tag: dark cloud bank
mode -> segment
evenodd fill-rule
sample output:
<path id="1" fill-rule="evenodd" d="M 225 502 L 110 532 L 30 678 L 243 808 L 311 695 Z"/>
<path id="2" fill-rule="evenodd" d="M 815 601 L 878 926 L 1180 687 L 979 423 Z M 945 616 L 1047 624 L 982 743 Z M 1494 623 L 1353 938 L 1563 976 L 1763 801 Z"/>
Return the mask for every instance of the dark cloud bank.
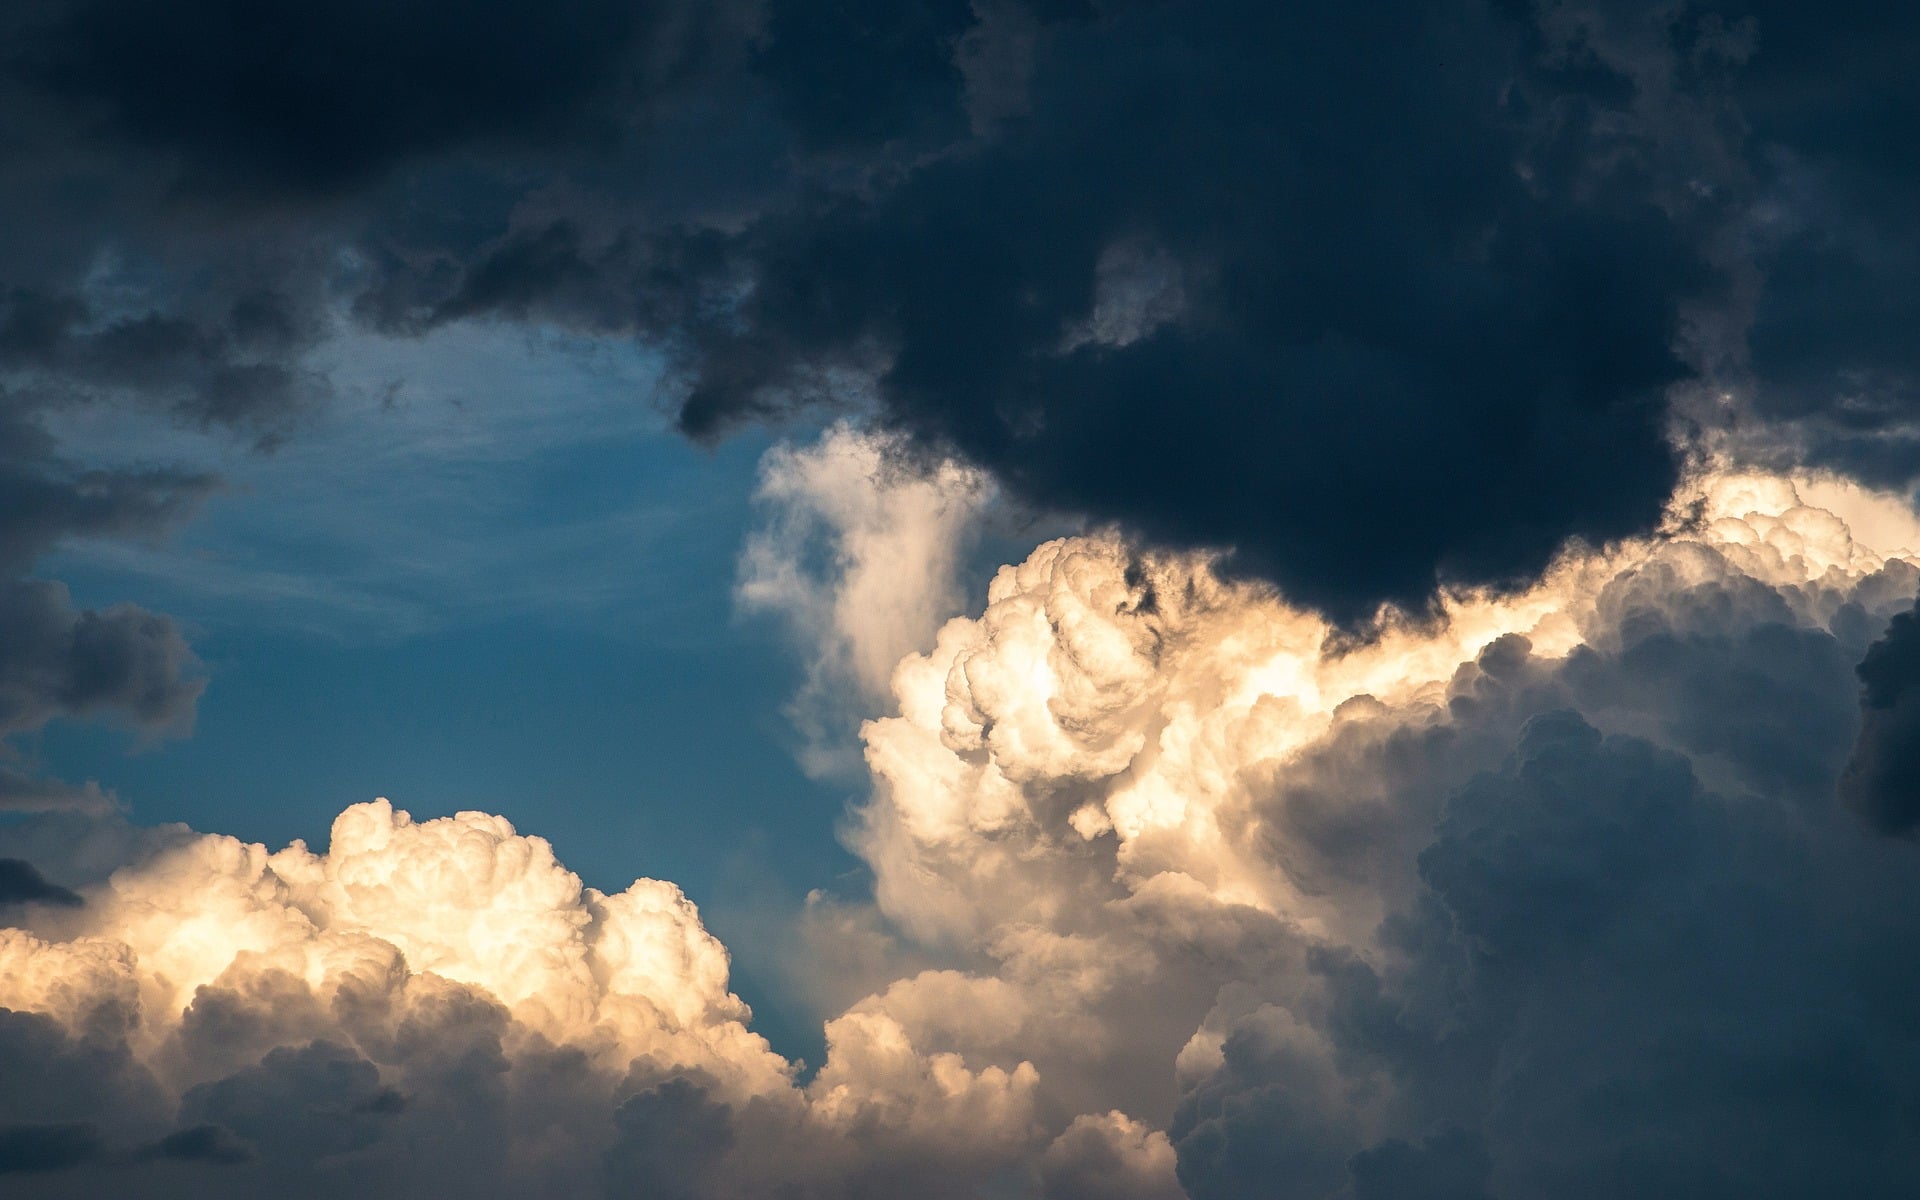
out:
<path id="1" fill-rule="evenodd" d="M 1887 482 L 1913 472 L 1915 224 L 1911 218 L 1914 18 L 1903 5 L 1818 16 L 1797 5 L 1498 3 L 1418 7 L 1132 3 L 568 4 L 256 6 L 204 0 L 163 8 L 98 0 L 20 8 L 4 28 L 6 279 L 0 349 L 18 422 L 42 406 L 115 396 L 271 440 L 328 390 L 301 358 L 340 313 L 389 332 L 478 317 L 549 321 L 641 338 L 680 364 L 679 420 L 699 437 L 806 404 L 871 404 L 881 419 L 988 466 L 1026 500 L 1120 521 L 1151 539 L 1225 547 L 1305 600 L 1351 616 L 1386 598 L 1418 603 L 1439 577 L 1504 580 L 1536 568 L 1566 535 L 1606 538 L 1649 526 L 1674 479 L 1666 390 L 1702 379 L 1815 455 Z"/>

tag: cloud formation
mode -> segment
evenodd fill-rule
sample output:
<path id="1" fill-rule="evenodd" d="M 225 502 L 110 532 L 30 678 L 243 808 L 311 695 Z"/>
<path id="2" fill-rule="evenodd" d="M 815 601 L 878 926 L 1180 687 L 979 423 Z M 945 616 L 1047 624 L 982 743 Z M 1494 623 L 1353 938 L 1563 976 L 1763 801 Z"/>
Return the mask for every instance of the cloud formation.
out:
<path id="1" fill-rule="evenodd" d="M 1857 670 L 1862 683 L 1860 732 L 1840 783 L 1842 797 L 1871 824 L 1884 832 L 1908 833 L 1920 822 L 1920 605 L 1915 610 L 1894 615 L 1885 635 L 1869 647 Z"/>
<path id="2" fill-rule="evenodd" d="M 837 938 L 890 929 L 897 948 L 867 956 L 880 981 L 826 1023 L 827 1056 L 810 1078 L 767 1046 L 728 987 L 727 954 L 673 885 L 644 879 L 616 896 L 582 886 L 543 843 L 482 812 L 418 822 L 381 800 L 342 813 L 324 854 L 169 828 L 72 837 L 72 819 L 0 830 L 0 847 L 35 863 L 9 875 L 83 900 L 12 907 L 0 943 L 0 1066 L 41 1084 L 0 1097 L 0 1143 L 26 1195 L 68 1195 L 132 1178 L 155 1191 L 408 1194 L 431 1182 L 482 1195 L 1199 1197 L 1411 1197 L 1904 1195 L 1920 1175 L 1909 978 L 1920 936 L 1911 843 L 1873 828 L 1835 794 L 1861 727 L 1856 663 L 1873 713 L 1920 587 L 1920 522 L 1905 501 L 1830 475 L 1713 471 L 1685 483 L 1661 535 L 1566 552 L 1527 589 L 1449 591 L 1438 616 L 1392 618 L 1366 643 L 1262 585 L 1222 578 L 1204 556 L 1143 549 L 1109 533 L 1054 540 L 998 574 L 978 615 L 953 619 L 892 673 L 892 710 L 862 730 L 874 787 L 848 834 L 875 877 L 871 902 L 819 900 L 805 932 L 826 970 Z"/>
<path id="3" fill-rule="evenodd" d="M 1385 598 L 1416 605 L 1441 581 L 1525 581 L 1572 535 L 1599 542 L 1652 529 L 1683 464 L 1672 427 L 1697 426 L 1760 466 L 1806 458 L 1890 486 L 1913 474 L 1910 158 L 1913 18 L 1896 7 L 1836 16 L 1770 2 L 1450 4 L 1392 16 L 1336 5 L 1002 2 L 635 4 L 494 4 L 480 17 L 432 4 L 398 16 L 359 2 L 242 21 L 224 0 L 194 0 L 160 17 L 121 0 L 61 0 L 7 16 L 0 73 L 9 161 L 0 172 L 0 375 L 20 404 L 131 404 L 269 443 L 296 430 L 332 391 L 312 351 L 347 329 L 405 335 L 469 319 L 520 322 L 637 340 L 671 360 L 674 383 L 655 397 L 701 438 L 810 405 L 860 409 L 929 452 L 960 457 L 1022 501 L 1118 522 L 1149 543 L 1223 550 L 1303 603 L 1358 620 Z"/>
<path id="4" fill-rule="evenodd" d="M 1120 543 L 1068 539 L 1001 573 L 983 617 L 950 623 L 934 652 L 901 668 L 901 716 L 868 727 L 877 792 L 859 827 L 881 910 L 920 936 L 989 960 L 968 982 L 924 974 L 887 994 L 920 1002 L 927 1026 L 979 1046 L 1027 1049 L 1046 1083 L 1164 1121 L 1189 1195 L 1803 1195 L 1835 1184 L 1857 1195 L 1898 1195 L 1920 1171 L 1908 1113 L 1912 1036 L 1895 999 L 1912 941 L 1910 849 L 1865 830 L 1833 797 L 1854 729 L 1853 663 L 1915 589 L 1916 525 L 1908 504 L 1829 479 L 1719 475 L 1681 493 L 1669 537 L 1565 555 L 1536 587 L 1514 595 L 1454 594 L 1439 631 L 1408 623 L 1371 645 L 1347 645 L 1320 619 L 1243 585 L 1222 585 L 1200 561 L 1139 555 Z M 999 1021 L 950 1023 L 991 1006 Z"/>
<path id="5" fill-rule="evenodd" d="M 890 1018 L 853 1013 L 829 1026 L 830 1060 L 808 1086 L 746 1026 L 748 1009 L 727 991 L 727 956 L 674 885 L 642 879 L 617 896 L 583 887 L 542 842 L 480 812 L 420 823 L 379 800 L 343 812 L 323 856 L 298 843 L 279 851 L 176 828 L 146 839 L 104 882 L 84 888 L 85 906 L 35 910 L 0 936 L 0 1060 L 8 1063 L 3 1167 L 63 1188 L 105 1186 L 98 1172 L 138 1171 L 139 1186 L 166 1186 L 154 1163 L 163 1159 L 185 1187 L 246 1195 L 270 1186 L 318 1196 L 345 1186 L 367 1195 L 454 1184 L 475 1195 L 627 1194 L 661 1186 L 691 1195 L 762 1194 L 779 1179 L 813 1194 L 864 1194 L 868 1175 L 896 1176 L 945 1161 L 971 1171 L 983 1152 L 1013 1159 L 1030 1144 L 1032 1068 L 971 1070 L 954 1056 L 917 1053 Z"/>
<path id="6" fill-rule="evenodd" d="M 886 700 L 893 667 L 960 609 L 959 570 L 993 490 L 981 473 L 951 461 L 913 463 L 897 442 L 837 423 L 809 448 L 778 444 L 763 458 L 756 496 L 768 516 L 764 525 L 750 534 L 740 554 L 734 600 L 743 613 L 779 616 L 809 657 L 805 683 L 788 712 L 805 737 L 803 764 L 818 774 L 845 766 L 846 750 L 858 718 Z"/>
<path id="7" fill-rule="evenodd" d="M 1525 1200 L 1529 1197 L 1911 1195 L 1920 1176 L 1914 845 L 1920 720 L 1916 429 L 1913 14 L 1897 7 L 1833 15 L 1779 2 L 1444 4 L 1407 16 L 1361 6 L 1024 0 L 379 6 L 53 0 L 0 20 L 0 810 L 65 810 L 0 829 L 0 1173 L 20 1195 L 902 1196 Z M 820 770 L 854 727 L 874 786 L 846 823 L 872 897 L 813 900 L 794 941 L 815 994 L 836 996 L 821 1064 L 787 1061 L 754 1032 L 722 947 L 672 883 L 588 889 L 539 840 L 484 812 L 418 822 L 381 800 L 342 812 L 324 852 L 125 823 L 101 789 L 42 777 L 18 747 L 53 720 L 108 718 L 151 736 L 186 729 L 203 681 L 178 626 L 144 608 L 84 605 L 34 565 L 72 539 L 162 536 L 218 487 L 210 476 L 155 464 L 93 465 L 56 433 L 75 414 L 141 412 L 271 449 L 333 397 L 318 350 L 356 330 L 400 338 L 478 320 L 637 340 L 668 365 L 658 402 L 695 438 L 817 407 L 859 414 L 812 448 L 771 454 L 736 597 L 784 620 L 807 654 L 796 716 Z M 998 572 L 977 614 L 956 618 L 960 560 L 992 495 L 1094 520 Z"/>
<path id="8" fill-rule="evenodd" d="M 502 5 L 478 15 L 443 6 L 398 14 L 370 4 L 249 12 L 220 0 L 158 12 L 112 0 L 64 0 L 0 15 L 0 337 L 0 738 L 64 717 L 108 716 L 146 730 L 184 728 L 201 684 L 178 628 L 164 616 L 123 605 L 94 611 L 72 604 L 56 583 L 27 578 L 42 554 L 77 539 L 159 537 L 192 512 L 219 482 L 206 474 L 143 460 L 97 465 L 74 426 L 153 417 L 268 450 L 301 431 L 336 393 L 314 351 L 354 326 L 354 302 L 397 262 L 424 267 L 418 219 L 487 225 L 510 210 L 461 187 L 458 202 L 423 201 L 421 169 L 445 156 L 489 151 L 542 159 L 548 176 L 561 169 L 560 147 L 589 148 L 654 121 L 654 99 L 683 92 L 743 55 L 757 21 L 750 6 Z M 10 740 L 0 763 L 0 808 L 109 804 L 99 789 L 43 777 Z"/>
<path id="9" fill-rule="evenodd" d="M 1432 589 L 1436 569 L 1478 579 L 1536 570 L 1569 532 L 1609 538 L 1651 524 L 1676 474 L 1663 433 L 1662 389 L 1685 373 L 1671 347 L 1682 301 L 1707 286 L 1687 222 L 1600 166 L 1587 145 L 1606 138 L 1595 112 L 1545 105 L 1521 89 L 1563 90 L 1535 70 L 1528 25 L 1465 6 L 1400 22 L 1348 11 L 1231 5 L 1126 5 L 1042 14 L 1007 5 L 979 23 L 948 96 L 1018 67 L 1020 94 L 998 122 L 972 122 L 872 196 L 843 196 L 762 220 L 742 241 L 753 290 L 701 354 L 682 422 L 700 432 L 807 396 L 800 372 L 825 366 L 869 370 L 888 419 L 986 465 L 1023 499 L 1123 521 L 1152 538 L 1226 548 L 1311 603 L 1362 616 L 1382 597 L 1414 601 Z M 1604 447 L 1605 481 L 1582 469 L 1576 446 Z M 1345 553 L 1363 535 L 1373 553 Z"/>
<path id="10" fill-rule="evenodd" d="M 0 383 L 0 810 L 101 807 L 108 802 L 97 787 L 69 785 L 15 765 L 10 736 L 35 731 L 57 717 L 108 717 L 150 734 L 185 731 L 191 725 L 194 705 L 204 685 L 198 661 L 172 619 L 127 603 L 94 610 L 77 606 L 61 582 L 27 577 L 38 556 L 74 538 L 155 536 L 189 513 L 214 486 L 210 478 L 155 468 L 83 469 L 64 461 L 32 408 Z"/>

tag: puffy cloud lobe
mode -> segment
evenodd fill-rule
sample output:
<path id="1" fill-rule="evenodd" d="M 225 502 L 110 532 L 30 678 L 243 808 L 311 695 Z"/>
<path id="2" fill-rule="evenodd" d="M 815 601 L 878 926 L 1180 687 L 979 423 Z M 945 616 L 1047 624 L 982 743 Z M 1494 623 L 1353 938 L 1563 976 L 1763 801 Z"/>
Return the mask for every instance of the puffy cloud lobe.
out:
<path id="1" fill-rule="evenodd" d="M 183 831 L 134 845 L 127 863 L 87 891 L 86 907 L 21 910 L 22 927 L 0 930 L 0 1010 L 18 1028 L 8 1090 L 16 1104 L 40 1103 L 11 1082 L 39 1079 L 59 1096 L 39 1124 L 70 1114 L 65 1140 L 21 1132 L 20 1153 L 41 1164 L 56 1195 L 73 1170 L 218 1170 L 238 1195 L 270 1184 L 317 1196 L 346 1185 L 367 1194 L 395 1194 L 451 1179 L 478 1195 L 613 1194 L 741 1195 L 788 1182 L 805 1195 L 857 1195 L 932 1163 L 947 1163 L 959 1190 L 980 1170 L 1016 1169 L 1034 1140 L 1032 1065 L 972 1067 L 957 1054 L 923 1052 L 884 1014 L 853 1013 L 829 1026 L 830 1060 L 806 1087 L 747 1025 L 747 1008 L 727 991 L 727 956 L 673 885 L 644 879 L 617 896 L 583 887 L 542 842 L 480 812 L 420 823 L 378 801 L 342 813 L 324 856 L 297 843 L 281 851 Z"/>
<path id="2" fill-rule="evenodd" d="M 1167 1200 L 1181 1195 L 1174 1174 L 1174 1153 L 1165 1135 L 1116 1110 L 1102 1115 L 1085 1114 L 1078 1118 L 1047 1147 L 1040 1164 L 1046 1200 Z"/>
<path id="3" fill-rule="evenodd" d="M 992 490 L 981 473 L 947 460 L 922 468 L 894 441 L 837 424 L 806 450 L 777 445 L 762 461 L 757 497 L 770 515 L 765 525 L 750 535 L 741 551 L 735 597 L 741 611 L 779 616 L 810 655 L 806 681 L 788 712 L 808 739 L 802 763 L 822 774 L 844 766 L 857 717 L 885 701 L 893 667 L 961 607 L 957 578 L 962 559 Z"/>
<path id="4" fill-rule="evenodd" d="M 65 587 L 57 582 L 15 581 L 0 586 L 0 623 L 9 634 L 0 654 L 0 733 L 37 728 L 55 715 L 115 711 L 141 727 L 162 728 L 190 720 L 193 704 L 204 683 L 194 676 L 197 662 L 172 620 L 129 605 L 99 611 L 74 609 Z"/>
<path id="5" fill-rule="evenodd" d="M 253 1186 L 296 1166 L 370 1184 L 404 1177 L 396 1158 L 407 1139 L 424 1138 L 436 1149 L 420 1170 L 457 1170 L 462 1177 L 500 1173 L 482 1194 L 534 1194 L 531 1175 L 553 1164 L 519 1162 L 513 1128 L 527 1121 L 528 1146 L 553 1141 L 552 1155 L 581 1154 L 576 1173 L 590 1182 L 592 1148 L 566 1144 L 562 1123 L 596 1111 L 608 1137 L 583 1131 L 586 1143 L 610 1141 L 614 1094 L 628 1071 L 700 1070 L 726 1096 L 788 1089 L 786 1065 L 744 1028 L 745 1008 L 725 991 L 726 957 L 672 886 L 643 881 L 621 897 L 584 890 L 537 839 L 519 838 L 504 821 L 475 814 L 419 825 L 382 803 L 351 809 L 337 823 L 330 855 L 316 856 L 298 844 L 275 854 L 222 837 L 181 837 L 115 872 L 54 942 L 6 930 L 6 1007 L 55 1016 L 71 1037 L 113 1047 L 154 1074 L 182 1128 L 224 1130 L 169 1144 L 165 1128 L 144 1130 L 141 1142 L 171 1161 L 237 1165 Z M 463 1129 L 473 1144 L 448 1145 L 449 1129 Z"/>
<path id="6" fill-rule="evenodd" d="M 128 604 L 97 610 L 75 608 L 65 586 L 55 581 L 0 579 L 0 716 L 0 737 L 35 730 L 56 718 L 109 716 L 148 733 L 179 733 L 191 725 L 195 704 L 205 685 L 198 660 L 171 619 Z M 0 761 L 0 811 L 68 808 L 98 812 L 110 807 L 111 799 L 93 782 L 78 786 L 24 772 Z"/>
<path id="7" fill-rule="evenodd" d="M 1050 543 L 995 578 L 983 616 L 948 623 L 930 654 L 904 660 L 894 677 L 901 715 L 872 722 L 865 737 L 881 793 L 862 834 L 884 906 L 900 920 L 916 920 L 914 891 L 928 890 L 923 933 L 1042 901 L 1017 889 L 1054 885 L 1021 869 L 1030 844 L 1087 845 L 1087 869 L 1105 874 L 1094 844 L 1111 832 L 1122 877 L 1132 884 L 1179 875 L 1223 898 L 1301 915 L 1318 904 L 1267 862 L 1251 821 L 1252 790 L 1301 786 L 1300 751 L 1368 728 L 1409 729 L 1475 706 L 1475 684 L 1527 671 L 1528 652 L 1567 658 L 1566 676 L 1594 693 L 1591 703 L 1629 710 L 1648 705 L 1649 686 L 1628 693 L 1611 658 L 1629 653 L 1655 670 L 1675 656 L 1663 638 L 1746 635 L 1730 618 L 1749 603 L 1769 617 L 1756 648 L 1770 657 L 1787 629 L 1850 619 L 1849 601 L 1884 609 L 1912 580 L 1912 567 L 1855 542 L 1827 504 L 1897 524 L 1902 507 L 1835 483 L 1803 481 L 1814 503 L 1785 481 L 1731 474 L 1713 477 L 1677 508 L 1699 508 L 1700 533 L 1564 557 L 1533 590 L 1511 594 L 1453 593 L 1439 622 L 1390 621 L 1375 641 L 1351 647 L 1323 620 L 1256 589 L 1222 583 L 1199 559 L 1138 557 L 1117 540 L 1069 539 Z M 1815 656 L 1813 667 L 1845 673 L 1845 653 Z M 1347 922 L 1337 905 L 1325 905 L 1315 920 Z M 1898 552 L 1914 538 L 1910 514 L 1894 545 Z M 964 897 L 930 894 L 952 884 L 966 889 Z M 1408 716 L 1371 721 L 1372 710 Z M 1782 703 L 1800 693 L 1776 687 Z"/>
<path id="8" fill-rule="evenodd" d="M 382 802 L 350 808 L 336 823 L 329 855 L 317 856 L 298 843 L 275 854 L 219 836 L 189 841 L 159 852 L 138 871 L 118 871 L 97 903 L 104 921 L 125 938 L 147 973 L 140 982 L 162 1013 L 181 1014 L 228 987 L 255 985 L 264 972 L 280 972 L 311 990 L 387 988 L 394 970 L 437 981 L 429 988 L 471 986 L 556 1040 L 580 1040 L 591 1030 L 630 1057 L 657 1051 L 669 1062 L 710 1068 L 745 1087 L 784 1077 L 782 1066 L 739 1026 L 746 1009 L 725 991 L 726 952 L 701 928 L 691 905 L 671 885 L 643 880 L 616 897 L 589 890 L 555 861 L 543 840 L 519 837 L 503 819 L 476 814 L 419 824 Z M 196 887 L 202 899 L 183 909 L 179 898 L 184 887 Z M 243 950 L 242 967 L 229 982 L 223 977 Z"/>

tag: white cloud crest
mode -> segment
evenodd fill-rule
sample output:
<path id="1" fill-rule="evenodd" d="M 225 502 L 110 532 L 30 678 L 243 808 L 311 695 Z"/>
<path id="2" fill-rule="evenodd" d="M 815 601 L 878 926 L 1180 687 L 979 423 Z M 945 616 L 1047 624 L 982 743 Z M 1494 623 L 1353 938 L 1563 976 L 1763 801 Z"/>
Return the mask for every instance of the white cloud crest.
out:
<path id="1" fill-rule="evenodd" d="M 810 447 L 776 446 L 763 458 L 756 496 L 769 516 L 748 538 L 739 559 L 735 602 L 742 612 L 778 616 L 807 655 L 805 684 L 788 711 L 808 740 L 802 764 L 823 775 L 845 767 L 853 718 L 885 700 L 892 668 L 960 608 L 959 569 L 994 489 L 982 472 L 947 459 L 920 470 L 891 439 L 842 424 L 832 426 Z"/>

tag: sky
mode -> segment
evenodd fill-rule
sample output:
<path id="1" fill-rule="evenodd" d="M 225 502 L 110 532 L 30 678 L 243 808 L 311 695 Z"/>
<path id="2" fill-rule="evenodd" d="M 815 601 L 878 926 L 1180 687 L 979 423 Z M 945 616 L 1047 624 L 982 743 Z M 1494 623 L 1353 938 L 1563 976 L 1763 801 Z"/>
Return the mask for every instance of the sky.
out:
<path id="1" fill-rule="evenodd" d="M 1919 18 L 1898 5 L 1827 11 L 1769 0 L 1455 0 L 1423 6 L 1112 0 L 493 0 L 487 4 L 53 0 L 0 14 L 0 1178 L 8 1195 L 643 1197 L 1411 1200 L 1915 1195 L 1920 1176 L 1920 315 Z"/>

